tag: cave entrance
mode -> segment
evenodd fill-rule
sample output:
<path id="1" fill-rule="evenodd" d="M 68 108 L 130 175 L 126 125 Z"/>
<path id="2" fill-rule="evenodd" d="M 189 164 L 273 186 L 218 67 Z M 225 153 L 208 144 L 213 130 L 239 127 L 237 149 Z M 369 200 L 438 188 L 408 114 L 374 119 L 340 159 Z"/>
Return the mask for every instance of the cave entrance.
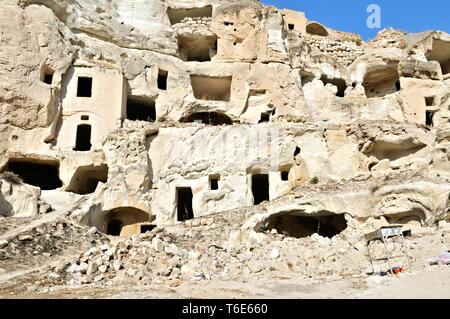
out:
<path id="1" fill-rule="evenodd" d="M 233 123 L 232 119 L 226 115 L 222 113 L 218 112 L 198 112 L 190 115 L 184 119 L 181 120 L 181 122 L 186 123 L 190 123 L 197 122 L 209 125 L 213 125 L 217 126 L 222 125 L 232 125 Z"/>
<path id="2" fill-rule="evenodd" d="M 206 62 L 210 61 L 216 55 L 217 51 L 217 36 L 202 36 L 200 37 L 196 36 L 178 35 L 178 45 L 181 59 L 186 62 Z"/>
<path id="3" fill-rule="evenodd" d="M 195 98 L 201 100 L 223 101 L 230 102 L 231 91 L 232 77 L 214 77 L 195 75 L 191 75 L 191 82 Z"/>
<path id="4" fill-rule="evenodd" d="M 148 213 L 139 209 L 132 207 L 119 207 L 112 210 L 106 213 L 106 224 L 107 234 L 113 236 L 127 236 L 131 229 L 135 230 L 134 229 L 133 225 L 148 223 L 150 218 Z M 139 226 L 139 231 L 141 230 L 141 226 Z"/>
<path id="5" fill-rule="evenodd" d="M 339 234 L 347 228 L 347 223 L 345 218 L 345 214 L 336 214 L 324 213 L 313 216 L 309 216 L 299 215 L 295 213 L 279 213 L 281 214 L 276 214 L 269 217 L 264 221 L 260 230 L 263 231 L 268 231 L 275 229 L 279 234 L 283 234 L 290 237 L 299 238 L 303 238 L 308 237 L 316 233 L 323 237 L 332 238 Z"/>
<path id="6" fill-rule="evenodd" d="M 92 146 L 91 141 L 91 125 L 86 124 L 82 124 L 77 127 L 76 144 L 75 148 L 73 149 L 76 151 L 88 151 L 90 150 Z"/>
<path id="7" fill-rule="evenodd" d="M 257 174 L 252 176 L 252 190 L 254 201 L 254 205 L 258 205 L 265 201 L 269 201 L 269 175 L 267 174 Z"/>
<path id="8" fill-rule="evenodd" d="M 134 97 L 129 97 L 127 101 L 127 119 L 133 121 L 141 121 L 154 122 L 156 119 L 156 103 L 153 99 L 149 99 Z"/>
<path id="9" fill-rule="evenodd" d="M 62 187 L 62 183 L 59 177 L 59 162 L 43 162 L 28 160 L 14 159 L 10 159 L 7 166 L 6 170 L 12 172 L 21 177 L 24 183 L 41 188 L 43 190 L 53 190 Z"/>
<path id="10" fill-rule="evenodd" d="M 180 221 L 184 221 L 189 220 L 194 218 L 193 208 L 192 204 L 193 198 L 192 188 L 177 188 L 177 220 Z"/>
<path id="11" fill-rule="evenodd" d="M 380 69 L 369 72 L 364 76 L 363 85 L 367 98 L 377 97 L 381 97 L 398 92 L 401 88 L 397 66 L 396 64 L 395 67 L 387 67 L 383 69 Z"/>
<path id="12" fill-rule="evenodd" d="M 121 230 L 123 226 L 123 224 L 121 221 L 117 220 L 110 220 L 107 226 L 107 234 L 113 236 L 120 236 Z"/>
<path id="13" fill-rule="evenodd" d="M 79 167 L 76 171 L 72 178 L 68 187 L 67 191 L 83 195 L 94 193 L 97 187 L 99 182 L 106 183 L 108 176 L 108 165 L 102 165 L 100 166 L 93 166 Z"/>

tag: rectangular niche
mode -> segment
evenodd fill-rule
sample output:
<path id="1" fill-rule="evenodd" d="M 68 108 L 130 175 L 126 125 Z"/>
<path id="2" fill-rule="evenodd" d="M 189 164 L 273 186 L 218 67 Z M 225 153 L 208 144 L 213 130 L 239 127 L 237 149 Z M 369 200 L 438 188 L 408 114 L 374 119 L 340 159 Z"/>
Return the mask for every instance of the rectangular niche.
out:
<path id="1" fill-rule="evenodd" d="M 213 9 L 211 5 L 207 6 L 198 8 L 178 9 L 170 8 L 167 9 L 167 13 L 170 21 L 172 25 L 183 22 L 186 18 L 200 18 L 207 17 L 211 18 Z"/>
<path id="2" fill-rule="evenodd" d="M 206 62 L 210 61 L 216 55 L 217 51 L 217 36 L 194 36 L 178 35 L 178 45 L 179 49 L 180 57 L 183 61 L 190 62 L 194 61 L 199 62 Z"/>
<path id="3" fill-rule="evenodd" d="M 201 100 L 219 101 L 223 101 L 230 102 L 232 77 L 213 77 L 197 75 L 191 75 L 191 82 L 195 98 Z"/>
<path id="4" fill-rule="evenodd" d="M 141 121 L 154 122 L 156 119 L 156 103 L 154 99 L 146 98 L 132 96 L 128 97 L 127 104 L 127 119 L 133 121 Z"/>

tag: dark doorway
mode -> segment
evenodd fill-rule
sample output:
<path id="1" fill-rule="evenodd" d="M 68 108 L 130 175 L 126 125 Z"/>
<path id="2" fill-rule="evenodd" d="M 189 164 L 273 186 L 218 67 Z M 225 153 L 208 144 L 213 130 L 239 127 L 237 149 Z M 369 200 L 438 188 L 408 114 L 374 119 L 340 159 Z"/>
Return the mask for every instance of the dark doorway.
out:
<path id="1" fill-rule="evenodd" d="M 44 83 L 51 85 L 53 81 L 53 74 L 47 73 L 46 75 L 45 73 L 44 79 Z"/>
<path id="2" fill-rule="evenodd" d="M 252 175 L 252 189 L 254 200 L 254 205 L 258 205 L 263 202 L 265 201 L 269 201 L 269 178 L 268 174 L 260 174 L 256 175 Z"/>
<path id="3" fill-rule="evenodd" d="M 79 77 L 78 79 L 77 96 L 80 97 L 92 97 L 92 84 L 93 82 L 91 77 Z"/>
<path id="4" fill-rule="evenodd" d="M 429 126 L 433 126 L 434 123 L 433 118 L 434 120 L 434 115 L 435 113 L 434 112 L 426 111 L 426 125 Z"/>
<path id="5" fill-rule="evenodd" d="M 183 221 L 193 219 L 194 217 L 193 209 L 192 204 L 193 196 L 192 189 L 190 188 L 177 188 L 177 213 L 178 221 Z"/>
<path id="6" fill-rule="evenodd" d="M 161 90 L 167 90 L 167 86 L 168 72 L 160 69 L 159 71 L 158 78 L 158 88 Z"/>
<path id="7" fill-rule="evenodd" d="M 21 177 L 24 183 L 38 187 L 44 190 L 51 190 L 56 189 L 62 187 L 62 183 L 59 177 L 59 169 L 58 164 L 46 163 L 36 163 L 28 162 L 21 160 L 10 160 L 7 170 L 12 172 Z"/>
<path id="8" fill-rule="evenodd" d="M 121 231 L 123 226 L 123 224 L 121 221 L 117 220 L 112 220 L 108 223 L 107 230 L 107 234 L 113 236 L 120 236 Z"/>
<path id="9" fill-rule="evenodd" d="M 88 151 L 90 150 L 92 146 L 91 141 L 91 126 L 86 124 L 82 124 L 84 125 L 79 125 L 77 129 L 76 144 L 75 151 Z"/>
<path id="10" fill-rule="evenodd" d="M 143 121 L 152 122 L 156 120 L 156 105 L 155 101 L 151 100 L 147 100 L 136 98 L 129 98 L 127 102 L 127 119 L 134 121 Z"/>
<path id="11" fill-rule="evenodd" d="M 284 181 L 288 181 L 289 177 L 289 171 L 282 171 L 281 174 L 281 180 Z"/>
<path id="12" fill-rule="evenodd" d="M 217 176 L 210 176 L 210 190 L 218 190 L 219 188 L 219 177 Z"/>

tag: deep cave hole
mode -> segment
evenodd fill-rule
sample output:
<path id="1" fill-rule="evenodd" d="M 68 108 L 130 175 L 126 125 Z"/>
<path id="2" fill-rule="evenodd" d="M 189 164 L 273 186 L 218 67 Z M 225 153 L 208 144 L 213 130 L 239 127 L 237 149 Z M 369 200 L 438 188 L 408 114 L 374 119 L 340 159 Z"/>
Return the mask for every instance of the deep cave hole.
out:
<path id="1" fill-rule="evenodd" d="M 142 99 L 144 98 L 129 97 L 127 101 L 127 119 L 133 121 L 141 121 L 154 122 L 156 119 L 156 103 L 154 100 Z"/>
<path id="2" fill-rule="evenodd" d="M 193 198 L 192 188 L 177 188 L 177 220 L 180 221 L 184 221 L 189 220 L 194 218 L 193 208 L 192 204 Z"/>
<path id="3" fill-rule="evenodd" d="M 24 183 L 38 187 L 44 190 L 53 190 L 62 187 L 62 183 L 59 177 L 59 164 L 56 162 L 34 162 L 23 160 L 9 160 L 7 167 L 7 171 L 10 171 L 21 177 Z"/>
<path id="4" fill-rule="evenodd" d="M 265 201 L 269 201 L 269 175 L 267 174 L 257 174 L 252 176 L 252 191 L 254 199 L 254 205 L 258 205 Z"/>
<path id="5" fill-rule="evenodd" d="M 51 85 L 53 81 L 53 73 L 46 73 L 44 76 L 44 83 Z"/>
<path id="6" fill-rule="evenodd" d="M 308 237 L 316 233 L 323 237 L 332 238 L 339 234 L 347 228 L 347 223 L 345 218 L 345 214 L 321 214 L 314 216 L 310 216 L 298 215 L 294 213 L 279 213 L 281 214 L 272 215 L 265 221 L 260 229 L 262 231 L 269 231 L 273 229 L 277 230 L 278 233 L 295 238 L 303 238 Z"/>

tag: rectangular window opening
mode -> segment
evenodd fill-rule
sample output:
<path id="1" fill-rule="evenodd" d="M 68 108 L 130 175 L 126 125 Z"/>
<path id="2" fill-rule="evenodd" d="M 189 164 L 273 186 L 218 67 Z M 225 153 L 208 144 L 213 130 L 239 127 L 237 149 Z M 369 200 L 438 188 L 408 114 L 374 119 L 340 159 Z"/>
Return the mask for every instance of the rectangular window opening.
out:
<path id="1" fill-rule="evenodd" d="M 93 79 L 90 77 L 80 77 L 78 78 L 77 97 L 92 97 L 92 89 Z"/>

